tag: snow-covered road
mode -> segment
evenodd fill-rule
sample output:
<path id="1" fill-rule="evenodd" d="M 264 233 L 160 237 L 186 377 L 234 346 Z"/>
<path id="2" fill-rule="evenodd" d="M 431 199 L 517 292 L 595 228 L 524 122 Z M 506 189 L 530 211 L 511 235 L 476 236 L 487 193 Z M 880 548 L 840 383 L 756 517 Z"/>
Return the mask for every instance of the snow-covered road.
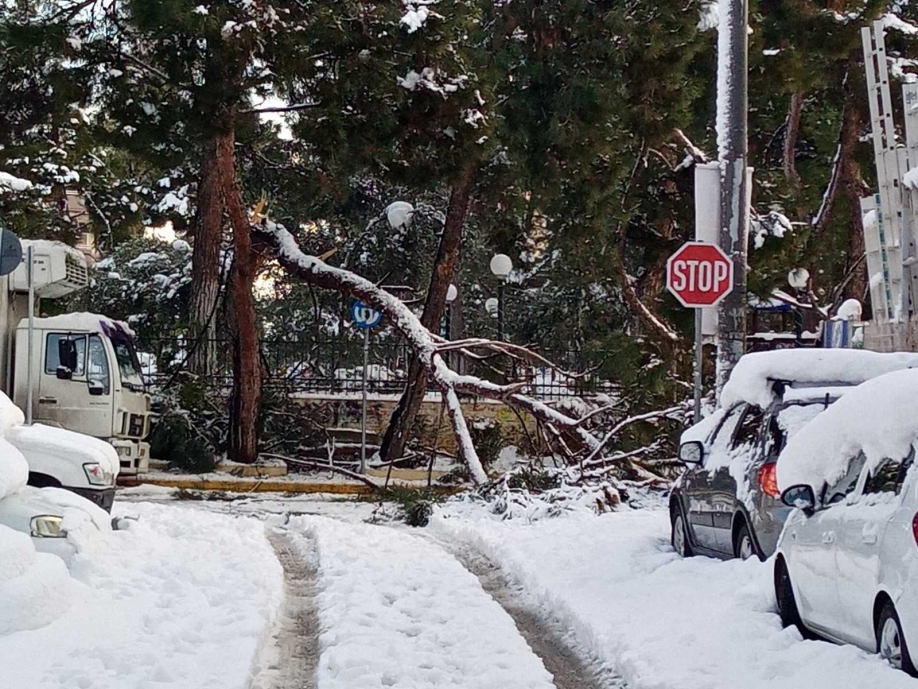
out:
<path id="1" fill-rule="evenodd" d="M 324 503 L 273 503 L 215 503 L 129 504 L 117 509 L 141 516 L 130 528 L 88 545 L 71 567 L 67 607 L 57 598 L 35 628 L 0 633 L 0 687 L 19 689 L 208 689 L 334 689 L 458 687 L 466 688 L 557 689 L 622 686 L 620 674 L 630 689 L 784 689 L 789 686 L 828 689 L 840 686 L 906 689 L 916 682 L 867 653 L 823 642 L 802 640 L 796 630 L 783 630 L 774 611 L 770 563 L 679 559 L 669 545 L 665 510 L 624 511 L 599 517 L 584 512 L 530 523 L 496 521 L 480 507 L 441 507 L 428 529 L 362 524 L 371 509 L 366 504 Z M 304 514 L 313 509 L 336 517 Z"/>
<path id="2" fill-rule="evenodd" d="M 527 524 L 520 521 L 496 522 L 480 509 L 445 509 L 435 519 L 431 527 L 440 537 L 462 540 L 500 564 L 531 597 L 530 606 L 565 619 L 584 652 L 621 672 L 630 689 L 785 689 L 792 686 L 813 689 L 861 688 L 914 689 L 916 681 L 888 666 L 877 657 L 851 647 L 803 640 L 795 629 L 783 629 L 774 610 L 771 563 L 731 561 L 724 562 L 702 557 L 681 560 L 669 545 L 668 513 L 664 510 L 625 511 L 601 516 L 579 514 Z"/>
<path id="3" fill-rule="evenodd" d="M 418 688 L 450 685 L 470 689 L 554 689 L 552 678 L 515 627 L 513 620 L 482 588 L 477 578 L 443 549 L 425 539 L 387 527 L 346 523 L 321 517 L 294 517 L 286 528 L 315 544 L 318 561 L 319 592 L 316 601 L 321 627 L 317 685 L 321 689 L 358 689 L 384 687 Z"/>

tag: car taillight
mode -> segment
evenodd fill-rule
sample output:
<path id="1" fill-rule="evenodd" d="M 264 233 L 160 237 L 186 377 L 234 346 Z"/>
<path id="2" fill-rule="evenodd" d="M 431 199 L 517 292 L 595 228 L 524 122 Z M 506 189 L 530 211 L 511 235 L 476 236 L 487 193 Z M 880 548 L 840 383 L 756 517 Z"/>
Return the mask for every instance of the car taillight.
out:
<path id="1" fill-rule="evenodd" d="M 776 463 L 772 462 L 764 465 L 760 468 L 758 476 L 758 481 L 761 488 L 766 494 L 773 498 L 778 499 L 780 496 L 780 491 L 777 484 L 776 471 Z"/>
<path id="2" fill-rule="evenodd" d="M 918 514 L 917 512 L 913 519 L 912 523 L 913 535 L 916 541 L 916 544 L 918 544 Z"/>

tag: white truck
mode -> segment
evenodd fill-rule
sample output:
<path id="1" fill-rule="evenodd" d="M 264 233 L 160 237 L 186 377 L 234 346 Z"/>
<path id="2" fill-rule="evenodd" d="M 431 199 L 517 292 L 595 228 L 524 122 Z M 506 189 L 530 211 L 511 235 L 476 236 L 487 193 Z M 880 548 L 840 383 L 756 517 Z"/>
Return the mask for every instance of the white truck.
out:
<path id="1" fill-rule="evenodd" d="M 116 473 L 135 474 L 148 469 L 149 445 L 143 440 L 150 430 L 151 398 L 146 392 L 130 329 L 124 324 L 95 314 L 77 313 L 34 319 L 30 344 L 28 316 L 29 295 L 28 274 L 25 261 L 10 276 L 0 278 L 0 386 L 20 409 L 27 409 L 31 398 L 31 421 L 42 426 L 15 428 L 7 438 L 21 449 L 30 463 L 30 485 L 65 487 L 79 493 L 105 508 L 110 508 Z M 33 292 L 37 300 L 59 298 L 88 286 L 87 262 L 81 253 L 60 242 L 22 240 L 25 256 L 31 244 L 33 259 Z M 119 466 L 105 477 L 94 467 L 100 464 L 83 456 L 89 449 L 85 443 L 75 443 L 69 430 L 106 441 L 117 453 Z"/>

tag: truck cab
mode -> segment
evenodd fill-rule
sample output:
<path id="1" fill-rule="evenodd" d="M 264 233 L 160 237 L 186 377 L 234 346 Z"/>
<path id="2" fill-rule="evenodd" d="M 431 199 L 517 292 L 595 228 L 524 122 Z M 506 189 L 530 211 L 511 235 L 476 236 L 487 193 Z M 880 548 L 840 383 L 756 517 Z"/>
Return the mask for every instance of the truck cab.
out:
<path id="1" fill-rule="evenodd" d="M 134 474 L 148 471 L 149 444 L 143 441 L 150 429 L 151 398 L 145 389 L 131 331 L 126 325 L 99 315 L 87 313 L 72 313 L 58 316 L 34 319 L 32 341 L 32 418 L 35 423 L 72 430 L 107 441 L 114 447 L 118 455 L 121 474 Z M 21 408 L 26 408 L 28 397 L 27 382 L 29 338 L 28 320 L 23 318 L 16 330 L 13 351 L 14 368 L 13 385 L 13 401 Z"/>

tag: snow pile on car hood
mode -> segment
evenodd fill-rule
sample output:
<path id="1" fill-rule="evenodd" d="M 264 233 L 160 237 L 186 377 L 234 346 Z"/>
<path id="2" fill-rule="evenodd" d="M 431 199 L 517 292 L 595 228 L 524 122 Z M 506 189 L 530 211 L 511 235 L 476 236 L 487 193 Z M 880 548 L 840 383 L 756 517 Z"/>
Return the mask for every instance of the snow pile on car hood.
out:
<path id="1" fill-rule="evenodd" d="M 38 424 L 32 426 L 20 425 L 11 426 L 3 431 L 4 435 L 27 453 L 40 453 L 59 456 L 64 455 L 72 460 L 81 459 L 80 463 L 97 463 L 108 473 L 117 476 L 120 470 L 120 462 L 116 451 L 112 445 L 100 439 L 65 429 Z"/>
<path id="2" fill-rule="evenodd" d="M 873 378 L 893 371 L 918 367 L 918 353 L 880 353 L 861 350 L 841 349 L 814 349 L 779 350 L 747 354 L 738 362 L 722 392 L 720 402 L 722 407 L 729 408 L 739 403 L 745 402 L 767 408 L 774 398 L 773 382 L 777 380 L 789 381 L 802 385 L 858 385 Z"/>
<path id="3" fill-rule="evenodd" d="M 847 469 L 849 460 L 864 451 L 869 465 L 874 465 L 885 458 L 904 458 L 918 436 L 918 415 L 915 411 L 915 401 L 918 397 L 918 369 L 893 372 L 868 381 L 853 389 L 815 418 L 790 439 L 780 456 L 777 465 L 778 486 L 783 490 L 793 485 L 808 484 L 818 493 L 824 484 L 830 484 L 842 476 Z"/>

